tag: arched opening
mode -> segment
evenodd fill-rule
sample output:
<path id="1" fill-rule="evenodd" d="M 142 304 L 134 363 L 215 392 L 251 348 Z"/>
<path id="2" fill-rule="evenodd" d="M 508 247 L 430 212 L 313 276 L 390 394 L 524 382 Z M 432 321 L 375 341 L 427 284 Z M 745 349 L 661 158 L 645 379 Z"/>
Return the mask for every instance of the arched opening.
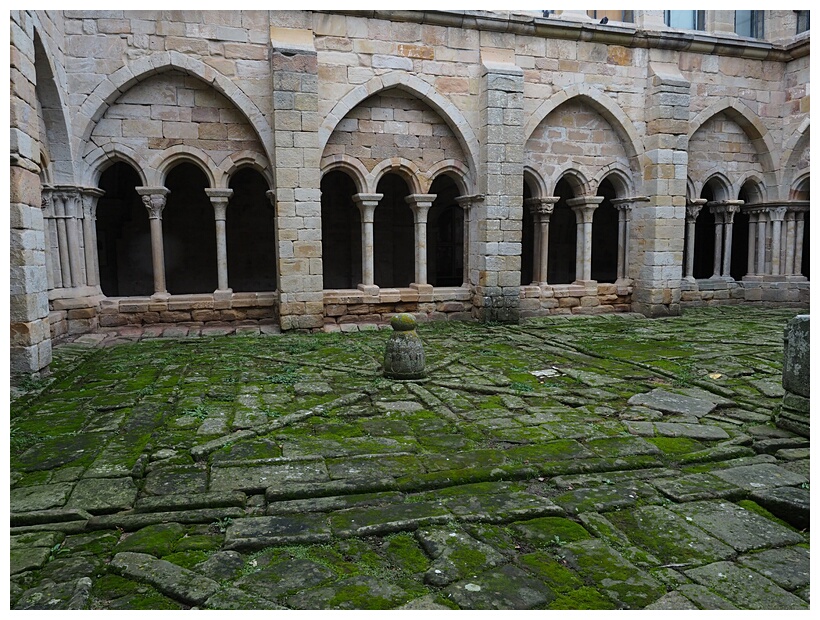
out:
<path id="1" fill-rule="evenodd" d="M 384 194 L 374 212 L 374 283 L 381 287 L 408 287 L 415 277 L 414 234 L 414 220 L 412 211 L 404 199 L 410 194 L 407 183 L 397 174 L 390 173 L 381 178 L 377 187 L 377 193 Z"/>
<path id="2" fill-rule="evenodd" d="M 565 284 L 572 283 L 576 278 L 576 233 L 577 229 L 576 215 L 566 202 L 575 196 L 572 188 L 564 177 L 556 184 L 555 195 L 559 197 L 550 219 L 548 253 L 548 277 L 547 281 L 551 284 Z"/>
<path id="3" fill-rule="evenodd" d="M 432 183 L 430 193 L 437 195 L 428 214 L 427 246 L 428 282 L 434 286 L 459 286 L 465 281 L 464 266 L 464 211 L 454 200 L 460 195 L 459 187 L 448 175 L 440 175 Z"/>
<path id="4" fill-rule="evenodd" d="M 525 180 L 523 186 L 523 204 L 522 225 L 521 248 L 521 274 L 520 285 L 528 285 L 534 281 L 534 218 L 527 204 L 528 199 L 533 198 L 533 193 L 528 182 Z"/>
<path id="5" fill-rule="evenodd" d="M 693 276 L 697 279 L 710 278 L 714 273 L 715 229 L 715 217 L 708 204 L 704 204 L 700 210 L 695 222 L 695 235 L 693 265 Z M 705 199 L 709 202 L 714 201 L 714 190 L 707 184 L 701 192 L 700 198 Z"/>
<path id="6" fill-rule="evenodd" d="M 352 198 L 357 192 L 356 185 L 349 175 L 339 170 L 333 170 L 324 175 L 321 182 L 322 247 L 323 269 L 323 288 L 328 289 L 355 289 L 362 280 L 362 230 L 360 213 Z"/>
<path id="7" fill-rule="evenodd" d="M 617 278 L 618 268 L 618 213 L 611 201 L 616 197 L 616 191 L 610 179 L 605 179 L 599 186 L 597 195 L 605 197 L 593 213 L 591 269 L 591 278 L 599 282 L 614 283 Z"/>
<path id="8" fill-rule="evenodd" d="M 169 192 L 163 214 L 163 236 L 167 289 L 171 294 L 210 293 L 217 289 L 216 236 L 214 209 L 204 190 L 209 184 L 203 171 L 193 163 L 179 163 L 168 173 L 165 184 Z"/>
<path id="9" fill-rule="evenodd" d="M 226 214 L 226 237 L 229 287 L 235 292 L 272 291 L 277 288 L 276 269 L 276 244 L 274 226 L 274 212 L 266 193 L 269 188 L 265 178 L 255 169 L 248 167 L 239 170 L 230 178 L 229 186 L 233 191 Z"/>
<path id="10" fill-rule="evenodd" d="M 794 266 L 801 271 L 798 272 L 809 280 L 809 242 L 810 232 L 809 211 L 806 211 L 803 216 L 802 256 L 801 264 Z M 810 201 L 810 185 L 809 178 L 805 178 L 799 185 L 794 195 L 795 200 Z"/>
<path id="11" fill-rule="evenodd" d="M 103 294 L 110 297 L 151 295 L 154 291 L 152 253 L 148 212 L 134 188 L 141 185 L 139 174 L 128 163 L 116 162 L 105 170 L 100 177 L 99 186 L 105 193 L 98 201 L 96 216 L 96 229 L 100 284 Z"/>

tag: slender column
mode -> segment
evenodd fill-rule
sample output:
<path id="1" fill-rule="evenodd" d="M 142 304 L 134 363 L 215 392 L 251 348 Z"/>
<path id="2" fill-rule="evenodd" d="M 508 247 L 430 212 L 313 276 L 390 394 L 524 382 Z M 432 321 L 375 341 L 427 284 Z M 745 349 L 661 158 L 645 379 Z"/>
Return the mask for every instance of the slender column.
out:
<path id="1" fill-rule="evenodd" d="M 785 260 L 784 275 L 794 275 L 794 268 L 795 232 L 796 228 L 795 223 L 795 218 L 796 214 L 793 210 L 789 209 L 786 214 L 785 218 L 786 222 L 786 226 L 785 237 L 786 241 L 785 246 Z"/>
<path id="2" fill-rule="evenodd" d="M 561 198 L 557 197 L 542 197 L 525 199 L 525 204 L 533 218 L 533 284 L 547 285 L 549 226 L 549 222 L 555 203 Z"/>
<path id="3" fill-rule="evenodd" d="M 755 231 L 758 214 L 747 210 L 749 217 L 747 250 L 747 276 L 755 275 Z"/>
<path id="4" fill-rule="evenodd" d="M 695 225 L 697 217 L 703 207 L 706 203 L 706 199 L 696 199 L 688 202 L 686 206 L 686 213 L 685 217 L 686 227 L 686 254 L 685 273 L 684 277 L 689 280 L 694 281 L 693 271 L 694 259 L 695 233 Z"/>
<path id="5" fill-rule="evenodd" d="M 103 196 L 105 192 L 97 188 L 82 188 L 83 227 L 84 247 L 86 272 L 86 280 L 88 285 L 94 287 L 99 287 L 100 282 L 99 277 L 99 260 L 97 251 L 96 218 L 96 211 L 99 198 Z"/>
<path id="6" fill-rule="evenodd" d="M 60 275 L 59 267 L 55 265 L 60 257 L 53 252 L 52 245 L 52 240 L 55 229 L 54 210 L 52 191 L 49 186 L 43 185 L 41 192 L 41 205 L 44 221 L 45 245 L 46 270 L 47 280 L 47 290 L 51 290 L 58 286 L 54 278 Z"/>
<path id="7" fill-rule="evenodd" d="M 795 235 L 794 272 L 795 275 L 801 275 L 802 265 L 803 246 L 804 226 L 804 214 L 809 207 L 797 207 L 795 210 L 796 228 Z"/>
<path id="8" fill-rule="evenodd" d="M 781 233 L 782 224 L 786 210 L 786 206 L 773 208 L 770 212 L 773 227 L 772 232 L 772 269 L 771 274 L 775 276 L 781 275 L 781 263 L 780 259 Z"/>
<path id="9" fill-rule="evenodd" d="M 216 236 L 217 264 L 218 287 L 216 292 L 225 293 L 231 293 L 228 283 L 228 268 L 227 253 L 226 230 L 226 212 L 229 200 L 233 193 L 233 189 L 218 189 L 206 188 L 205 192 L 208 196 L 214 209 Z"/>
<path id="10" fill-rule="evenodd" d="M 427 284 L 427 217 L 432 204 L 436 197 L 436 194 L 414 194 L 405 197 L 405 203 L 409 205 L 413 213 L 415 228 L 415 284 Z"/>
<path id="11" fill-rule="evenodd" d="M 757 266 L 756 275 L 766 275 L 766 250 L 767 240 L 766 236 L 767 220 L 767 214 L 762 211 L 757 211 Z"/>
<path id="12" fill-rule="evenodd" d="M 722 267 L 722 276 L 726 278 L 730 278 L 733 234 L 733 222 L 734 216 L 742 204 L 742 201 L 727 201 L 731 203 L 726 205 L 724 212 L 723 224 L 724 234 L 723 262 Z"/>
<path id="13" fill-rule="evenodd" d="M 78 189 L 74 187 L 59 188 L 64 192 L 66 204 L 66 220 L 68 245 L 72 287 L 76 288 L 84 285 L 84 264 L 81 252 L 80 233 L 81 199 Z"/>
<path id="14" fill-rule="evenodd" d="M 617 281 L 623 281 L 629 279 L 629 242 L 631 213 L 634 201 L 645 201 L 646 197 L 637 197 L 635 198 L 621 198 L 611 200 L 612 205 L 618 212 L 619 219 L 618 226 L 618 243 L 617 266 Z"/>
<path id="15" fill-rule="evenodd" d="M 460 196 L 455 199 L 456 203 L 462 208 L 464 215 L 463 261 L 463 286 L 468 287 L 469 283 L 470 255 L 470 247 L 472 238 L 472 234 L 471 230 L 474 210 L 473 205 L 484 200 L 484 194 L 473 194 L 475 195 Z"/>
<path id="16" fill-rule="evenodd" d="M 362 226 L 362 284 L 366 286 L 374 286 L 374 245 L 373 232 L 374 212 L 379 202 L 382 198 L 384 194 L 367 194 L 359 193 L 352 197 L 354 202 L 360 210 Z"/>
<path id="17" fill-rule="evenodd" d="M 714 249 L 713 272 L 712 278 L 716 278 L 720 277 L 722 264 L 722 246 L 723 218 L 724 214 L 720 207 L 710 206 L 710 209 L 714 215 L 715 219 L 714 232 L 715 237 L 714 244 Z"/>
<path id="18" fill-rule="evenodd" d="M 164 247 L 162 229 L 162 212 L 165 206 L 169 189 L 162 187 L 135 187 L 136 191 L 140 196 L 148 212 L 150 224 L 155 297 L 165 297 L 169 295 L 166 289 L 164 255 Z"/>
<path id="19" fill-rule="evenodd" d="M 54 190 L 52 192 L 52 200 L 54 207 L 54 216 L 57 232 L 57 240 L 61 281 L 62 287 L 67 288 L 72 285 L 71 272 L 68 244 L 68 239 L 66 223 L 67 218 L 65 204 L 65 198 L 63 194 Z"/>
<path id="20" fill-rule="evenodd" d="M 591 281 L 592 222 L 594 210 L 604 200 L 604 196 L 585 196 L 568 200 L 567 203 L 576 214 L 577 231 L 576 244 L 576 280 L 585 281 Z"/>

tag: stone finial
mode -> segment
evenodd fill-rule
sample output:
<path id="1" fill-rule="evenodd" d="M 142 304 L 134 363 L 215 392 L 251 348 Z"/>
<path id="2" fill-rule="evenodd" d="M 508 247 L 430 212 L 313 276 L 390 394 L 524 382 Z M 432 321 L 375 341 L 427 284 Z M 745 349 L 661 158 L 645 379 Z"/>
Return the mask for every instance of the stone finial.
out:
<path id="1" fill-rule="evenodd" d="M 412 314 L 402 313 L 394 316 L 391 320 L 391 325 L 393 332 L 386 346 L 384 361 L 384 376 L 393 379 L 420 379 L 425 377 L 425 361 L 423 345 L 416 331 L 416 321 Z"/>

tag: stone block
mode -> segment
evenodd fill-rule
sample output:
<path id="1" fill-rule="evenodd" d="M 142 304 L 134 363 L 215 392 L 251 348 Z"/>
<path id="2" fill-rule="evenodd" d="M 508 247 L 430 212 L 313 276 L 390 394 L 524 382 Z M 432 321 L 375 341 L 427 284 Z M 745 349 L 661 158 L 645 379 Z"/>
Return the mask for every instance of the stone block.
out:
<path id="1" fill-rule="evenodd" d="M 790 321 L 784 331 L 784 343 L 783 386 L 785 390 L 806 398 L 810 397 L 809 382 L 810 378 L 809 373 L 809 315 L 799 315 Z"/>

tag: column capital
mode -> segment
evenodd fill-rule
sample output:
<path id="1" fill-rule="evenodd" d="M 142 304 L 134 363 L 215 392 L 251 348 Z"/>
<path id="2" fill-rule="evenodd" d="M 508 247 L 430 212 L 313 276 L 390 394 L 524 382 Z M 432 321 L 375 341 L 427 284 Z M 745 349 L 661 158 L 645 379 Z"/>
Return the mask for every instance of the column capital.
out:
<path id="1" fill-rule="evenodd" d="M 706 203 L 706 199 L 698 199 L 693 201 L 688 201 L 685 208 L 686 210 L 686 214 L 685 218 L 687 222 L 694 223 L 702 208 Z"/>
<path id="2" fill-rule="evenodd" d="M 404 198 L 405 203 L 411 206 L 416 205 L 421 205 L 423 206 L 426 202 L 430 207 L 435 200 L 438 194 L 411 194 Z"/>
<path id="3" fill-rule="evenodd" d="M 567 200 L 567 203 L 576 214 L 576 217 L 580 217 L 582 222 L 591 224 L 594 211 L 605 198 L 602 196 L 584 196 Z"/>
<path id="4" fill-rule="evenodd" d="M 265 194 L 269 201 L 271 206 L 275 208 L 276 204 L 276 194 L 274 190 L 266 190 Z"/>
<path id="5" fill-rule="evenodd" d="M 373 224 L 374 213 L 375 209 L 378 205 L 379 201 L 383 198 L 383 194 L 376 193 L 372 194 L 358 193 L 352 196 L 353 201 L 359 209 L 361 214 L 363 223 L 368 222 Z"/>
<path id="6" fill-rule="evenodd" d="M 782 222 L 788 209 L 785 205 L 777 206 L 768 210 L 768 214 L 771 221 L 775 222 L 776 221 Z"/>
<path id="7" fill-rule="evenodd" d="M 646 196 L 632 196 L 634 197 L 615 198 L 610 200 L 610 202 L 615 209 L 619 211 L 624 211 L 628 212 L 632 210 L 634 203 L 643 202 L 648 202 L 651 200 Z"/>
<path id="8" fill-rule="evenodd" d="M 214 208 L 215 220 L 220 221 L 224 221 L 226 218 L 226 210 L 230 199 L 234 191 L 231 189 L 222 189 L 206 188 L 205 192 Z"/>
<path id="9" fill-rule="evenodd" d="M 533 216 L 539 215 L 543 216 L 545 215 L 549 216 L 553 213 L 555 205 L 561 198 L 557 196 L 550 196 L 548 197 L 543 197 L 529 198 L 523 201 Z"/>
<path id="10" fill-rule="evenodd" d="M 99 198 L 105 194 L 105 191 L 98 188 L 88 187 L 81 188 L 83 216 L 85 218 L 96 219 L 96 210 Z"/>
<path id="11" fill-rule="evenodd" d="M 485 194 L 471 194 L 473 195 L 460 196 L 455 198 L 455 202 L 461 206 L 465 211 L 468 210 L 477 203 L 485 201 Z"/>
<path id="12" fill-rule="evenodd" d="M 134 188 L 141 197 L 143 203 L 148 211 L 149 219 L 156 219 L 161 220 L 162 216 L 162 212 L 166 204 L 167 196 L 171 191 L 164 187 L 151 187 L 139 186 Z"/>

